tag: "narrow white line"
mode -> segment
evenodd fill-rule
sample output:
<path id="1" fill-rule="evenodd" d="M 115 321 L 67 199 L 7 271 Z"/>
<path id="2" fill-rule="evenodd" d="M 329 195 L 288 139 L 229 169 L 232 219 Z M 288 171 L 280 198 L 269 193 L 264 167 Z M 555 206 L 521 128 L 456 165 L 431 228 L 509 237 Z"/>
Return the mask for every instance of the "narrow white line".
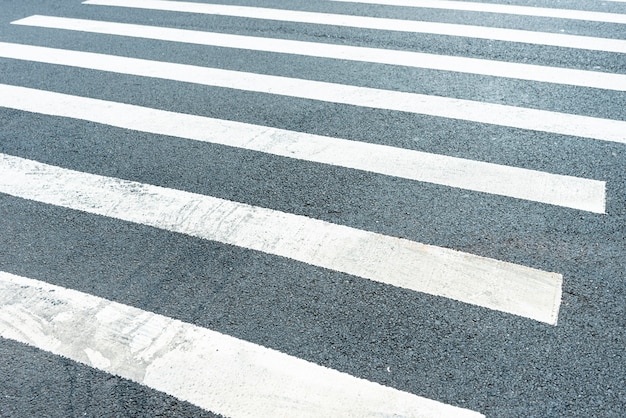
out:
<path id="1" fill-rule="evenodd" d="M 445 404 L 358 378 L 261 346 L 204 328 L 81 292 L 0 271 L 0 336 L 39 348 L 111 374 L 117 375 L 191 403 L 209 411 L 232 417 L 393 417 L 483 417 L 479 413 Z"/>
<path id="2" fill-rule="evenodd" d="M 158 78 L 233 89 L 365 107 L 398 111 L 532 130 L 568 135 L 622 143 L 626 143 L 626 121 L 614 120 L 467 100 L 394 91 L 315 81 L 163 62 L 84 52 L 6 43 L 0 43 L 0 57 L 16 59 L 148 77 Z"/>
<path id="3" fill-rule="evenodd" d="M 149 226 L 271 254 L 399 287 L 455 300 L 521 316 L 556 325 L 561 296 L 562 276 L 514 264 L 352 228 L 306 217 L 188 192 L 70 170 L 0 153 L 0 193 Z"/>
<path id="4" fill-rule="evenodd" d="M 87 0 L 84 4 L 148 9 L 239 17 L 301 23 L 353 27 L 367 29 L 421 33 L 485 39 L 541 45 L 622 53 L 626 53 L 626 40 L 601 38 L 551 33 L 455 24 L 346 15 L 252 7 L 160 0 Z"/>
<path id="5" fill-rule="evenodd" d="M 336 2 L 371 4 L 391 6 L 398 6 L 416 8 L 423 8 L 464 11 L 480 12 L 538 17 L 566 19 L 609 23 L 626 24 L 626 15 L 622 14 L 592 11 L 536 7 L 500 4 L 458 1 L 436 0 L 329 0 Z"/>
<path id="6" fill-rule="evenodd" d="M 272 154 L 280 156 L 350 168 L 419 181 L 522 199 L 599 213 L 605 213 L 605 182 L 457 158 L 386 146 L 308 134 L 236 122 L 177 113 L 118 103 L 0 84 L 0 106 L 49 115 L 67 117 L 115 126 L 127 129 L 224 145 Z"/>
<path id="7" fill-rule="evenodd" d="M 13 24 L 114 35 L 241 49 L 316 57 L 368 62 L 466 73 L 534 81 L 621 91 L 626 91 L 626 75 L 517 63 L 413 52 L 308 42 L 270 38 L 265 38 L 139 25 L 110 22 L 35 15 L 12 22 Z"/>

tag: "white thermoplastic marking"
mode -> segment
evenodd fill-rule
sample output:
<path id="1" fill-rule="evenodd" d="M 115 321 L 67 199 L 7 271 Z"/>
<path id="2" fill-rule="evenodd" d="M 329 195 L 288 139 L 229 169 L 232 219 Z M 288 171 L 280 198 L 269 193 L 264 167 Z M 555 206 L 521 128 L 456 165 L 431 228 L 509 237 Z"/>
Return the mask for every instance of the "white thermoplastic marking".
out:
<path id="1" fill-rule="evenodd" d="M 329 0 L 336 2 L 357 3 L 407 7 L 416 8 L 425 8 L 464 11 L 480 12 L 528 16 L 578 20 L 608 23 L 626 24 L 626 14 L 622 14 L 581 10 L 548 8 L 500 4 L 458 1 L 434 0 Z"/>
<path id="2" fill-rule="evenodd" d="M 248 417 L 483 417 L 479 413 L 445 404 L 348 375 L 277 351 L 204 328 L 81 292 L 0 271 L 0 337 L 11 339 L 133 381 L 216 413 L 235 418 Z"/>
<path id="3" fill-rule="evenodd" d="M 87 0 L 85 4 L 148 9 L 216 15 L 312 24 L 340 26 L 368 29 L 431 34 L 515 42 L 541 45 L 622 53 L 626 53 L 626 40 L 602 38 L 501 28 L 432 22 L 371 17 L 264 8 L 161 0 Z"/>
<path id="4" fill-rule="evenodd" d="M 271 254 L 399 287 L 456 300 L 556 325 L 561 297 L 562 276 L 523 266 L 335 224 L 315 219 L 203 195 L 141 183 L 74 171 L 0 153 L 0 193 L 149 226 Z"/>
<path id="5" fill-rule="evenodd" d="M 236 147 L 280 156 L 350 168 L 419 181 L 522 199 L 599 213 L 605 213 L 605 182 L 555 174 L 386 146 L 296 132 L 237 122 L 171 112 L 125 104 L 0 84 L 0 106 L 31 112 L 90 121 L 133 130 Z"/>
<path id="6" fill-rule="evenodd" d="M 7 43 L 0 43 L 0 57 L 16 59 L 148 77 L 179 81 L 211 86 L 307 99 L 372 108 L 398 111 L 532 130 L 617 142 L 626 143 L 626 121 L 607 119 L 460 99 L 355 86 L 211 68 L 76 51 Z"/>
<path id="7" fill-rule="evenodd" d="M 12 22 L 14 24 L 113 35 L 222 47 L 335 59 L 358 61 L 465 73 L 586 87 L 620 91 L 626 91 L 626 75 L 508 62 L 463 57 L 439 55 L 408 51 L 392 50 L 268 38 L 255 37 L 169 28 L 100 21 L 35 15 Z"/>

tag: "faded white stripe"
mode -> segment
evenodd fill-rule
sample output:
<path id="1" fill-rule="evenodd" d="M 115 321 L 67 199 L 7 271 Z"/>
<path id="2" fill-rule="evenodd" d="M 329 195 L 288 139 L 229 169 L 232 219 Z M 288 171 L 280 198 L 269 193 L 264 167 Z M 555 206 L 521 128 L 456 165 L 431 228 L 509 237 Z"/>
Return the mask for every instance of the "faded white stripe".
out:
<path id="1" fill-rule="evenodd" d="M 86 365 L 133 381 L 191 403 L 209 411 L 232 417 L 389 417 L 482 417 L 479 413 L 455 407 L 378 384 L 305 361 L 292 356 L 201 327 L 80 292 L 0 271 L 0 336 L 27 344 Z"/>
<path id="2" fill-rule="evenodd" d="M 582 10 L 564 9 L 536 7 L 502 4 L 457 1 L 437 0 L 329 0 L 336 2 L 356 3 L 406 7 L 417 8 L 425 8 L 449 10 L 480 12 L 517 15 L 535 17 L 541 17 L 610 23 L 626 24 L 626 15 L 622 14 Z"/>
<path id="3" fill-rule="evenodd" d="M 500 77 L 620 91 L 626 91 L 626 75 L 517 63 L 404 51 L 340 45 L 269 38 L 253 37 L 219 33 L 110 22 L 36 15 L 12 22 L 13 24 L 142 38 L 212 46 L 326 58 L 368 62 Z"/>
<path id="4" fill-rule="evenodd" d="M 140 131 L 236 147 L 291 158 L 333 165 L 425 182 L 528 200 L 598 213 L 605 213 L 605 182 L 555 174 L 452 157 L 387 146 L 308 134 L 230 121 L 170 112 L 125 104 L 0 84 L 0 106 L 49 115 L 75 118 Z"/>
<path id="5" fill-rule="evenodd" d="M 626 122 L 600 118 L 451 98 L 362 87 L 340 84 L 234 71 L 92 53 L 8 43 L 0 43 L 0 57 L 32 61 L 126 74 L 180 81 L 205 85 L 365 107 L 406 112 L 532 130 L 617 142 L 626 143 Z"/>
<path id="6" fill-rule="evenodd" d="M 280 256 L 402 288 L 444 297 L 549 323 L 556 324 L 561 296 L 562 276 L 514 264 L 361 230 L 301 216 L 178 190 L 69 170 L 0 153 L 0 193 L 172 231 Z"/>
<path id="7" fill-rule="evenodd" d="M 510 29 L 432 22 L 345 15 L 264 8 L 161 0 L 87 0 L 84 4 L 137 8 L 227 16 L 326 25 L 353 27 L 367 29 L 421 33 L 496 40 L 542 45 L 622 53 L 626 53 L 626 40 L 612 39 Z"/>

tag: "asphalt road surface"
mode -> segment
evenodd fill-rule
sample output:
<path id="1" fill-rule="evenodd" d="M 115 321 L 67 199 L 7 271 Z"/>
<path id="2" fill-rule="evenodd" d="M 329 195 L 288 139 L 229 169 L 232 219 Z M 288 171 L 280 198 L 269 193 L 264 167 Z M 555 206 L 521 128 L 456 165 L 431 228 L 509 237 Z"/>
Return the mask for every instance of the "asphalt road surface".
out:
<path id="1" fill-rule="evenodd" d="M 390 416 L 626 417 L 626 1 L 522 0 L 492 2 L 372 0 L 348 1 L 225 0 L 221 1 L 91 0 L 3 0 L 0 5 L 0 417 Z"/>

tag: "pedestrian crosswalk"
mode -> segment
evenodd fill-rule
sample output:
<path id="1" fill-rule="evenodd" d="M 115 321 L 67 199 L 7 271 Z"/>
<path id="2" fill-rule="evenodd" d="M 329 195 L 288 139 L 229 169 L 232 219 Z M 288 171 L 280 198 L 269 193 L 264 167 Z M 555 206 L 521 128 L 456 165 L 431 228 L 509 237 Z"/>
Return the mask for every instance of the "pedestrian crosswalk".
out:
<path id="1" fill-rule="evenodd" d="M 476 191 L 484 192 L 600 213 L 605 211 L 605 182 L 451 157 L 377 145 L 301 133 L 165 111 L 149 108 L 0 84 L 0 91 L 4 93 L 0 101 L 4 107 L 49 115 L 60 116 L 90 121 L 145 132 L 220 144 L 293 158 L 345 167 Z"/>
<path id="2" fill-rule="evenodd" d="M 161 0 L 87 0 L 84 4 L 92 5 L 124 7 L 215 15 L 311 24 L 341 26 L 363 29 L 368 29 L 439 35 L 493 40 L 580 49 L 620 53 L 626 52 L 626 40 L 615 39 L 512 29 L 433 22 L 346 15 L 286 10 L 244 6 L 236 6 Z"/>
<path id="3" fill-rule="evenodd" d="M 569 19 L 599 22 L 625 24 L 626 18 L 623 14 L 552 8 L 535 7 L 506 4 L 495 4 L 474 2 L 439 0 L 423 0 L 416 2 L 409 0 L 330 0 L 338 2 L 360 3 L 393 6 L 415 7 L 433 9 L 438 9 L 479 12 L 503 14 L 508 14 L 537 17 L 544 17 L 562 19 Z"/>
<path id="4" fill-rule="evenodd" d="M 387 416 L 391 411 L 398 416 L 435 416 L 478 417 L 483 415 L 465 409 L 457 408 L 402 392 L 325 368 L 281 353 L 218 333 L 148 312 L 42 282 L 0 272 L 0 320 L 8 325 L 0 329 L 2 336 L 24 342 L 171 394 L 207 409 L 216 409 L 228 416 Z M 11 328 L 10 324 L 18 322 L 19 327 Z"/>
<path id="5" fill-rule="evenodd" d="M 211 86 L 357 106 L 434 116 L 567 135 L 584 137 L 607 141 L 626 143 L 626 122 L 615 120 L 466 100 L 378 89 L 324 82 L 178 64 L 107 55 L 2 43 L 2 57 L 78 67 L 82 68 L 173 80 Z"/>
<path id="6" fill-rule="evenodd" d="M 620 91 L 626 91 L 626 77 L 622 74 L 544 66 L 521 63 L 432 54 L 409 51 L 382 49 L 261 37 L 254 37 L 202 31 L 197 31 L 113 22 L 45 16 L 31 16 L 11 23 L 20 25 L 142 38 L 202 45 L 326 58 L 357 61 L 476 74 L 499 77 Z"/>
<path id="7" fill-rule="evenodd" d="M 14 157 L 0 155 L 0 170 L 3 180 L 0 191 L 10 195 L 168 230 L 285 257 L 395 286 L 446 297 L 551 323 L 556 323 L 561 293 L 561 276 L 440 248 L 336 225 L 308 218 L 170 189 L 165 189 L 139 183 L 75 172 Z"/>
<path id="8" fill-rule="evenodd" d="M 389 18 L 375 14 L 386 8 L 429 9 L 477 14 L 514 15 L 531 23 L 535 17 L 613 25 L 626 24 L 626 13 L 489 3 L 457 1 L 335 0 L 314 2 L 315 7 L 232 4 L 162 0 L 88 0 L 81 3 L 73 16 L 56 16 L 45 10 L 10 22 L 11 30 L 53 34 L 49 41 L 0 39 L 0 63 L 36 64 L 63 76 L 63 71 L 80 70 L 96 81 L 100 77 L 132 77 L 215 91 L 260 95 L 278 103 L 294 99 L 331 109 L 382 112 L 453 123 L 493 136 L 500 129 L 521 142 L 537 134 L 533 143 L 565 150 L 583 143 L 611 151 L 626 145 L 626 115 L 619 111 L 607 114 L 563 111 L 557 96 L 540 108 L 480 98 L 467 98 L 421 92 L 409 85 L 390 88 L 355 79 L 349 83 L 333 81 L 333 73 L 299 76 L 261 73 L 244 61 L 237 69 L 176 61 L 175 48 L 220 48 L 232 55 L 248 51 L 291 59 L 332 60 L 347 68 L 356 63 L 452 74 L 459 86 L 470 82 L 468 77 L 496 78 L 515 87 L 529 83 L 542 89 L 565 88 L 583 95 L 622 95 L 626 90 L 626 67 L 610 71 L 591 65 L 554 66 L 499 57 L 472 57 L 395 48 L 369 47 L 348 42 L 304 40 L 295 35 L 278 37 L 232 33 L 201 26 L 205 16 L 255 21 L 388 32 L 517 43 L 531 48 L 548 46 L 583 53 L 618 54 L 626 54 L 626 39 L 427 20 Z M 290 210 L 207 194 L 197 185 L 182 189 L 152 183 L 150 177 L 121 169 L 119 176 L 80 168 L 59 156 L 42 159 L 18 141 L 8 127 L 0 140 L 0 197 L 146 227 L 235 247 L 293 263 L 294 272 L 304 265 L 381 286 L 376 291 L 390 296 L 402 292 L 418 304 L 426 297 L 440 298 L 462 308 L 493 313 L 494 322 L 515 323 L 544 335 L 557 332 L 568 266 L 485 254 L 503 254 L 497 248 L 478 251 L 446 245 L 354 224 L 343 216 L 331 221 L 297 209 Z M 276 350 L 185 321 L 56 284 L 55 273 L 39 265 L 30 276 L 28 267 L 0 259 L 0 337 L 11 339 L 133 381 L 224 416 L 480 416 L 492 412 L 453 396 L 432 396 L 424 386 L 365 378 L 317 364 Z M 348 179 L 367 174 L 411 188 L 409 195 L 425 193 L 425 185 L 435 185 L 435 193 L 458 193 L 531 211 L 537 217 L 565 215 L 604 223 L 615 200 L 610 177 L 580 170 L 564 170 L 555 163 L 500 162 L 451 155 L 370 138 L 368 142 L 343 135 L 320 134 L 241 119 L 234 108 L 229 119 L 178 111 L 169 98 L 162 107 L 140 104 L 132 98 L 120 100 L 43 86 L 0 74 L 0 110 L 78 124 L 86 137 L 98 127 L 116 128 L 133 135 L 145 135 L 154 143 L 194 149 L 209 156 L 218 147 L 259 154 L 283 164 L 306 164 L 339 170 Z M 85 34 L 115 41 L 114 52 L 69 47 L 56 36 L 72 39 Z M 140 14 L 158 11 L 160 20 L 194 15 L 195 29 L 132 20 Z M 162 59 L 135 56 L 124 48 L 133 41 L 163 42 Z M 353 14 L 319 11 L 332 4 L 355 9 Z M 113 18 L 119 9 L 135 11 L 119 21 Z M 113 84 L 106 87 L 123 95 L 124 86 Z M 364 15 L 357 6 L 376 6 Z M 280 277 L 287 290 L 293 277 Z M 68 79 L 68 86 L 80 85 L 80 79 Z M 98 16 L 101 10 L 112 11 L 105 19 Z M 0 245 L 9 246 L 9 238 L 0 238 Z M 211 97 L 202 106 L 210 108 L 214 101 Z M 374 196 L 382 206 L 384 194 Z M 541 219 L 542 226 L 557 223 Z M 222 280 L 232 280 L 226 270 Z"/>

